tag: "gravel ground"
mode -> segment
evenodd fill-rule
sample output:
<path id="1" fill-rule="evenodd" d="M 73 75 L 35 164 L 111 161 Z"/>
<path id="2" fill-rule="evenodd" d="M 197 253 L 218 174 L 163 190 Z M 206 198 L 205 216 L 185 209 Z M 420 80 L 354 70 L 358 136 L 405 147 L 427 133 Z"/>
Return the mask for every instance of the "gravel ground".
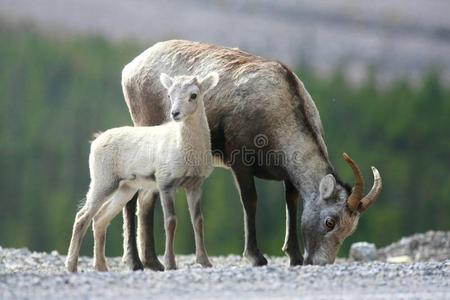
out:
<path id="1" fill-rule="evenodd" d="M 421 262 L 410 264 L 391 264 L 380 262 L 360 263 L 341 261 L 336 264 L 322 267 L 316 266 L 288 267 L 286 258 L 271 258 L 268 266 L 256 268 L 249 267 L 245 261 L 238 256 L 212 257 L 213 268 L 204 269 L 193 263 L 194 256 L 177 256 L 179 270 L 164 272 L 143 271 L 133 272 L 125 270 L 119 258 L 109 258 L 108 262 L 112 272 L 100 273 L 93 271 L 91 258 L 82 257 L 79 266 L 80 273 L 70 275 L 64 271 L 64 257 L 55 252 L 51 254 L 32 252 L 26 249 L 0 249 L 0 299 L 98 299 L 102 298 L 123 299 L 155 298 L 160 299 L 228 299 L 233 296 L 248 299 L 292 299 L 293 297 L 307 299 L 450 299 L 450 260 L 438 262 Z"/>

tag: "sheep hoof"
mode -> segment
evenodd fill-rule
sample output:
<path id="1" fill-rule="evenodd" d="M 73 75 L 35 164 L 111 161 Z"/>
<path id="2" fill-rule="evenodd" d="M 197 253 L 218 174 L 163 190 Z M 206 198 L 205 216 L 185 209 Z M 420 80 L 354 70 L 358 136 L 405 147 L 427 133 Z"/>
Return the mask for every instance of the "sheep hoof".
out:
<path id="1" fill-rule="evenodd" d="M 154 271 L 164 271 L 165 268 L 164 267 L 162 263 L 156 258 L 155 259 L 149 260 L 143 262 L 145 267 L 150 269 Z"/>
<path id="2" fill-rule="evenodd" d="M 164 270 L 167 271 L 172 270 L 176 270 L 177 269 L 176 265 L 170 265 L 166 266 Z"/>
<path id="3" fill-rule="evenodd" d="M 283 249 L 282 249 L 289 258 L 289 264 L 290 266 L 294 266 L 303 265 L 303 261 L 304 261 L 303 257 L 298 249 L 299 248 L 291 248 L 291 249 L 286 246 L 284 246 Z"/>
<path id="4" fill-rule="evenodd" d="M 213 266 L 207 257 L 203 257 L 205 258 L 198 258 L 196 259 L 196 263 L 200 264 L 201 266 L 205 268 L 209 268 Z"/>
<path id="5" fill-rule="evenodd" d="M 302 256 L 300 255 L 301 256 L 294 257 L 290 257 L 290 266 L 296 266 L 303 265 L 303 260 L 304 260 Z"/>
<path id="6" fill-rule="evenodd" d="M 253 252 L 248 251 L 244 252 L 244 257 L 246 257 L 248 261 L 253 265 L 251 266 L 262 266 L 267 265 L 268 261 L 267 260 L 261 253 L 258 249 L 257 251 Z"/>
<path id="7" fill-rule="evenodd" d="M 176 270 L 177 268 L 175 261 L 167 260 L 165 260 L 165 268 L 166 272 L 168 270 Z"/>
<path id="8" fill-rule="evenodd" d="M 77 261 L 71 261 L 67 260 L 65 264 L 67 271 L 71 273 L 76 273 L 77 271 Z"/>
<path id="9" fill-rule="evenodd" d="M 122 260 L 124 264 L 128 267 L 129 270 L 134 271 L 142 270 L 144 269 L 144 265 L 142 263 L 139 259 L 133 259 L 132 257 L 124 256 Z"/>
<path id="10" fill-rule="evenodd" d="M 128 264 L 127 264 L 130 270 L 134 271 L 143 270 L 144 268 L 143 264 L 140 262 L 136 262 Z"/>
<path id="11" fill-rule="evenodd" d="M 95 270 L 99 272 L 108 272 L 108 268 L 107 268 L 106 264 L 96 264 L 95 266 Z"/>

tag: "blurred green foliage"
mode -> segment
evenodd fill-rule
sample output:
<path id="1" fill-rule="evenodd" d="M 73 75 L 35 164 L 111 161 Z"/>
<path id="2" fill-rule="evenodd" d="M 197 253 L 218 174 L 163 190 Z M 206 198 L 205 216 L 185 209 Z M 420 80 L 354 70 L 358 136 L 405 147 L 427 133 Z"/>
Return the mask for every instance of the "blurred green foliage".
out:
<path id="1" fill-rule="evenodd" d="M 0 244 L 4 247 L 28 247 L 34 250 L 56 250 L 66 253 L 74 217 L 89 184 L 88 163 L 89 140 L 95 131 L 131 124 L 120 86 L 121 68 L 143 49 L 132 44 L 114 44 L 97 37 L 59 38 L 49 37 L 26 28 L 13 28 L 0 23 L 0 191 Z M 372 75 L 362 86 L 356 87 L 346 82 L 339 70 L 327 79 L 318 79 L 305 65 L 298 74 L 315 100 L 320 111 L 326 134 L 326 140 L 331 158 L 343 178 L 353 183 L 351 172 L 340 157 L 343 151 L 350 153 L 363 169 L 369 185 L 372 181 L 370 165 L 378 166 L 384 180 L 384 188 L 381 198 L 361 219 L 357 232 L 346 241 L 340 255 L 345 254 L 351 242 L 362 240 L 373 241 L 380 247 L 407 234 L 433 229 L 450 230 L 450 131 L 450 91 L 441 84 L 438 73 L 430 71 L 418 87 L 400 79 L 383 89 L 378 89 Z M 243 213 L 230 171 L 217 168 L 206 184 L 203 203 L 206 242 L 210 255 L 221 255 L 241 252 L 243 248 Z M 281 248 L 284 238 L 284 191 L 281 183 L 257 180 L 259 194 L 257 228 L 260 248 L 267 254 L 282 255 Z M 176 253 L 181 254 L 194 252 L 193 236 L 184 195 L 180 191 L 177 202 L 177 214 L 179 218 L 176 240 Z M 118 216 L 108 230 L 107 255 L 122 255 L 122 219 Z M 160 208 L 158 204 L 156 237 L 158 252 L 162 253 L 164 237 Z M 89 233 L 83 247 L 83 254 L 92 255 L 92 237 Z"/>

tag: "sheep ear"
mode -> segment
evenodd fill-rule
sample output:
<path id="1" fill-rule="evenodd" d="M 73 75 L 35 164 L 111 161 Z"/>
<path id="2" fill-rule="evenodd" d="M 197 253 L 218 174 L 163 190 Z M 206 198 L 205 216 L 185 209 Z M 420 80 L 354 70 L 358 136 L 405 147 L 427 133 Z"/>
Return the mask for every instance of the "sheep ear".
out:
<path id="1" fill-rule="evenodd" d="M 199 79 L 198 81 L 202 91 L 205 92 L 215 87 L 217 84 L 219 80 L 219 76 L 217 72 L 211 72 L 203 78 Z"/>
<path id="2" fill-rule="evenodd" d="M 165 73 L 161 73 L 160 78 L 160 80 L 163 86 L 167 89 L 168 89 L 172 86 L 173 82 L 173 78 L 172 78 L 166 74 Z"/>
<path id="3" fill-rule="evenodd" d="M 333 175 L 332 174 L 328 174 L 322 179 L 319 186 L 319 190 L 321 199 L 329 199 L 333 194 L 335 190 L 336 186 L 336 181 Z"/>

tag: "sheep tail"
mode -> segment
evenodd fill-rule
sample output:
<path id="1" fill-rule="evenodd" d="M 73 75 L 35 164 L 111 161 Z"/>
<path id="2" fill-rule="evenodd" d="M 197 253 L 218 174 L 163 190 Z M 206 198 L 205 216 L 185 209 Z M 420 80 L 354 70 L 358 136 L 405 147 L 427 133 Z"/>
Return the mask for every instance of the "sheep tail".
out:
<path id="1" fill-rule="evenodd" d="M 103 132 L 102 131 L 98 131 L 94 133 L 93 133 L 92 138 L 91 142 L 90 140 L 91 143 L 100 136 Z"/>

